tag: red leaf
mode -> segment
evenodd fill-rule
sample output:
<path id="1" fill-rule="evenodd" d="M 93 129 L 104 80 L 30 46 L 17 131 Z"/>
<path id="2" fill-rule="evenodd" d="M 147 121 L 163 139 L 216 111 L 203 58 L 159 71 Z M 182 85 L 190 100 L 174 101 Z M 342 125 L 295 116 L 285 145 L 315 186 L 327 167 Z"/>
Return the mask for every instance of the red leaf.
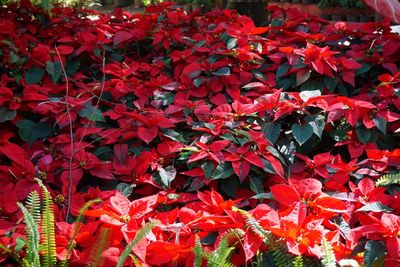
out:
<path id="1" fill-rule="evenodd" d="M 338 199 L 331 197 L 321 197 L 319 198 L 318 198 L 314 201 L 315 205 L 316 205 L 326 210 L 334 212 L 346 212 L 348 209 L 347 205 L 342 201 Z"/>
<path id="2" fill-rule="evenodd" d="M 148 245 L 147 250 L 146 262 L 154 266 L 163 264 L 178 260 L 180 258 L 186 258 L 191 251 L 193 249 L 184 245 L 176 244 L 160 241 L 156 241 Z"/>
<path id="3" fill-rule="evenodd" d="M 281 204 L 286 206 L 290 206 L 299 201 L 300 201 L 300 197 L 298 193 L 293 187 L 286 185 L 282 184 L 278 184 L 278 185 L 271 186 L 271 191 L 275 199 Z"/>
<path id="4" fill-rule="evenodd" d="M 150 143 L 156 137 L 158 133 L 158 128 L 155 126 L 148 128 L 143 127 L 139 127 L 137 132 L 140 139 L 146 142 L 146 143 Z"/>
<path id="5" fill-rule="evenodd" d="M 232 164 L 234 171 L 238 176 L 241 183 L 243 182 L 248 175 L 250 171 L 251 165 L 246 161 L 233 161 Z"/>
<path id="6" fill-rule="evenodd" d="M 35 169 L 31 161 L 29 160 L 28 155 L 24 149 L 17 145 L 12 143 L 7 142 L 0 145 L 0 153 L 2 153 L 7 157 L 25 169 L 25 171 L 29 172 L 34 173 L 34 169 Z"/>
<path id="7" fill-rule="evenodd" d="M 57 46 L 56 48 L 60 55 L 68 55 L 72 53 L 73 53 L 74 49 L 75 48 L 70 46 L 64 45 L 59 45 L 61 46 Z"/>
<path id="8" fill-rule="evenodd" d="M 117 31 L 114 38 L 114 45 L 116 46 L 125 41 L 128 40 L 133 37 L 133 34 L 127 31 Z"/>
<path id="9" fill-rule="evenodd" d="M 263 162 L 259 156 L 254 152 L 247 152 L 244 156 L 244 158 L 245 160 L 253 165 L 254 165 L 263 169 L 265 167 Z"/>

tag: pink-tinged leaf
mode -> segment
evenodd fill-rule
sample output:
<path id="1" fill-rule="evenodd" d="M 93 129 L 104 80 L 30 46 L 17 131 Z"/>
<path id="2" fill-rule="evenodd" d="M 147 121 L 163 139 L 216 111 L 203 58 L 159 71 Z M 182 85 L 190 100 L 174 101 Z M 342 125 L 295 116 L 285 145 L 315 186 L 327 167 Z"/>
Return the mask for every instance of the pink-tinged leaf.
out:
<path id="1" fill-rule="evenodd" d="M 114 196 L 113 195 L 110 199 L 110 202 L 113 208 L 121 215 L 123 215 L 128 214 L 131 204 L 131 203 L 128 198 L 127 198 L 123 195 L 117 191 Z"/>
<path id="2" fill-rule="evenodd" d="M 267 86 L 263 83 L 259 82 L 253 82 L 249 83 L 242 87 L 244 89 L 255 88 L 259 87 L 263 87 Z"/>
<path id="3" fill-rule="evenodd" d="M 396 0 L 364 0 L 364 2 L 376 11 L 382 15 L 386 17 L 388 17 L 393 21 L 397 23 L 400 23 L 400 3 Z"/>
<path id="4" fill-rule="evenodd" d="M 247 230 L 244 236 L 243 243 L 242 242 L 243 249 L 245 253 L 246 262 L 247 262 L 251 259 L 252 259 L 259 249 L 262 243 L 263 243 L 263 239 L 252 231 L 251 230 Z"/>
<path id="5" fill-rule="evenodd" d="M 148 243 L 149 243 L 147 239 L 143 239 L 136 244 L 132 249 L 132 250 L 137 257 L 144 262 L 145 262 L 146 258 L 147 248 L 146 250 Z"/>
<path id="6" fill-rule="evenodd" d="M 119 248 L 113 247 L 109 247 L 111 248 L 107 248 L 104 252 L 102 252 L 101 256 L 103 260 L 103 266 L 116 266 L 120 257 L 121 253 L 121 251 Z"/>
<path id="7" fill-rule="evenodd" d="M 139 127 L 137 132 L 140 139 L 146 142 L 146 143 L 150 143 L 151 141 L 157 137 L 158 132 L 158 128 L 155 126 L 148 128 L 143 127 Z"/>
<path id="8" fill-rule="evenodd" d="M 367 196 L 369 192 L 370 192 L 375 188 L 375 184 L 373 180 L 368 178 L 364 178 L 359 182 L 358 187 L 363 195 Z"/>
<path id="9" fill-rule="evenodd" d="M 157 195 L 154 195 L 146 197 L 140 199 L 134 200 L 131 204 L 129 211 L 130 216 L 134 219 L 138 219 L 143 217 L 145 215 L 153 211 L 153 207 L 154 207 L 157 201 Z"/>
<path id="10" fill-rule="evenodd" d="M 306 194 L 316 194 L 321 193 L 322 188 L 322 184 L 321 182 L 317 180 L 312 178 L 307 178 L 309 179 L 305 179 L 299 180 L 289 179 L 289 184 L 294 187 L 301 196 L 303 196 Z"/>
<path id="11" fill-rule="evenodd" d="M 114 41 L 114 45 L 118 45 L 123 42 L 127 40 L 128 40 L 133 37 L 133 34 L 127 31 L 119 31 L 115 34 Z"/>
<path id="12" fill-rule="evenodd" d="M 297 191 L 292 187 L 288 185 L 280 184 L 276 185 L 270 187 L 271 191 L 275 199 L 281 204 L 286 206 L 290 206 L 300 201 L 300 197 Z"/>
<path id="13" fill-rule="evenodd" d="M 287 214 L 284 214 L 287 216 L 282 216 L 280 221 L 284 221 L 292 223 L 295 225 L 300 225 L 303 223 L 307 216 L 307 209 L 306 205 L 300 202 L 297 202 L 297 203 L 293 205 L 287 210 Z"/>

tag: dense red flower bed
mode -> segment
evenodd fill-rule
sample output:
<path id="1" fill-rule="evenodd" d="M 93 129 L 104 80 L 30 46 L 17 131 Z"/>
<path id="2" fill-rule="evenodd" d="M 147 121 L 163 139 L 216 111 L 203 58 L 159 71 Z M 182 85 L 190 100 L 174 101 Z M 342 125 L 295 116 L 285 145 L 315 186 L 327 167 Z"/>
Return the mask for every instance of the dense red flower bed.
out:
<path id="1" fill-rule="evenodd" d="M 168 3 L 149 7 L 144 15 L 132 14 L 117 10 L 110 14 L 64 8 L 53 8 L 52 16 L 22 0 L 21 7 L 0 8 L 0 124 L 0 241 L 12 251 L 25 232 L 17 202 L 23 202 L 31 191 L 39 188 L 34 178 L 42 180 L 54 199 L 57 258 L 62 260 L 68 257 L 67 248 L 80 207 L 91 199 L 100 198 L 102 202 L 91 207 L 75 240 L 69 266 L 93 265 L 91 253 L 101 238 L 105 239 L 97 266 L 115 266 L 122 251 L 134 238 L 138 230 L 150 221 L 159 221 L 150 233 L 131 251 L 144 266 L 192 266 L 197 237 L 205 251 L 214 251 L 226 231 L 238 228 L 242 233 L 240 241 L 232 244 L 232 263 L 237 266 L 254 261 L 264 252 L 264 260 L 271 260 L 270 247 L 261 233 L 250 227 L 249 220 L 255 220 L 262 229 L 284 243 L 288 257 L 303 255 L 305 260 L 319 262 L 326 252 L 326 242 L 332 248 L 337 261 L 350 258 L 371 267 L 372 262 L 386 261 L 387 266 L 400 266 L 400 187 L 393 181 L 376 182 L 382 175 L 398 172 L 400 167 L 400 71 L 400 36 L 390 32 L 389 21 L 352 26 L 342 23 L 330 24 L 321 19 L 272 7 L 270 20 L 266 27 L 255 28 L 251 20 L 228 10 L 218 10 L 203 14 L 196 12 L 189 15 Z M 2 264 L 14 262 L 10 254 L 3 254 Z"/>

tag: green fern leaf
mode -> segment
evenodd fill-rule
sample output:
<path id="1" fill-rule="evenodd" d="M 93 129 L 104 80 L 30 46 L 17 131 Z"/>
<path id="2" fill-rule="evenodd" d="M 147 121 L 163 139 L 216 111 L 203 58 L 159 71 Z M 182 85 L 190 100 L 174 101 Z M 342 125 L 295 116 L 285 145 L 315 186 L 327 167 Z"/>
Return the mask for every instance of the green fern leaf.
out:
<path id="1" fill-rule="evenodd" d="M 41 209 L 40 197 L 38 192 L 36 191 L 32 191 L 28 196 L 26 202 L 26 207 L 29 211 L 37 224 L 40 225 L 41 219 L 41 213 L 40 209 Z"/>
<path id="2" fill-rule="evenodd" d="M 34 218 L 27 208 L 24 207 L 21 203 L 17 203 L 18 206 L 21 210 L 23 214 L 25 223 L 26 223 L 27 235 L 27 252 L 26 261 L 31 265 L 37 267 L 35 266 L 40 266 L 39 249 L 39 236 L 38 225 L 35 220 Z"/>
<path id="3" fill-rule="evenodd" d="M 94 199 L 87 202 L 80 208 L 79 213 L 75 222 L 73 233 L 68 243 L 66 260 L 62 262 L 61 267 L 66 267 L 71 256 L 74 245 L 75 240 L 78 234 L 82 224 L 85 212 L 94 204 L 100 203 L 103 200 L 99 199 Z"/>
<path id="4" fill-rule="evenodd" d="M 194 261 L 194 267 L 201 267 L 203 255 L 204 251 L 201 245 L 201 242 L 199 237 L 196 233 L 195 241 L 195 245 L 193 250 L 195 258 Z"/>
<path id="5" fill-rule="evenodd" d="M 246 223 L 251 230 L 262 238 L 263 238 L 264 242 L 268 248 L 268 250 L 272 255 L 274 259 L 276 266 L 281 267 L 291 266 L 291 264 L 294 260 L 295 256 L 289 253 L 287 247 L 283 239 L 278 239 L 270 232 L 264 229 L 252 215 L 248 212 L 237 208 L 233 208 L 233 210 L 240 212 L 245 219 Z"/>
<path id="6" fill-rule="evenodd" d="M 336 267 L 336 260 L 332 247 L 328 241 L 324 238 L 323 237 L 323 241 L 322 245 L 323 249 L 322 263 L 323 267 Z"/>
<path id="7" fill-rule="evenodd" d="M 152 221 L 154 222 L 149 222 L 142 228 L 138 231 L 135 237 L 131 243 L 127 246 L 121 255 L 117 264 L 117 267 L 122 267 L 124 263 L 130 254 L 134 246 L 138 244 L 145 236 L 149 234 L 154 227 L 158 224 L 158 221 Z"/>
<path id="8" fill-rule="evenodd" d="M 386 186 L 396 184 L 400 184 L 400 173 L 390 173 L 392 174 L 388 174 L 384 175 L 377 180 L 376 182 L 376 186 Z"/>
<path id="9" fill-rule="evenodd" d="M 45 267 L 51 267 L 55 266 L 57 262 L 56 253 L 55 230 L 55 223 L 53 205 L 51 196 L 48 190 L 43 184 L 41 180 L 37 179 L 36 180 L 42 189 L 42 196 L 43 198 L 42 203 L 43 205 L 41 225 L 42 226 L 41 243 L 42 260 Z"/>
<path id="10" fill-rule="evenodd" d="M 227 231 L 226 231 L 221 238 L 219 243 L 216 249 L 211 253 L 207 259 L 207 266 L 214 267 L 230 267 L 233 265 L 229 262 L 232 253 L 235 248 L 236 244 L 232 245 L 231 244 L 232 240 L 241 240 L 242 236 L 244 235 L 244 231 L 240 229 L 232 229 Z"/>
<path id="11" fill-rule="evenodd" d="M 303 257 L 301 255 L 299 256 L 298 256 L 293 260 L 292 265 L 294 267 L 303 267 L 304 265 L 303 261 Z"/>
<path id="12" fill-rule="evenodd" d="M 94 246 L 91 248 L 88 262 L 88 266 L 92 266 L 94 267 L 101 266 L 102 264 L 102 259 L 101 255 L 106 249 L 110 241 L 110 229 L 108 228 L 101 228 L 101 229 L 95 241 Z"/>

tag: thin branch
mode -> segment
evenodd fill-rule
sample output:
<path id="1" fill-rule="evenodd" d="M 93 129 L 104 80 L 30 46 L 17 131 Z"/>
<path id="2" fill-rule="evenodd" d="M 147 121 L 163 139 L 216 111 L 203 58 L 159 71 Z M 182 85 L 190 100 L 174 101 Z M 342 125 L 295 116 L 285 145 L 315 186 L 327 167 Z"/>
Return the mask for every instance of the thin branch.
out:
<path id="1" fill-rule="evenodd" d="M 70 210 L 71 203 L 72 187 L 73 182 L 72 177 L 72 167 L 74 152 L 74 143 L 73 124 L 70 110 L 70 105 L 68 100 L 69 96 L 69 82 L 67 74 L 59 52 L 56 46 L 55 48 L 56 52 L 60 60 L 60 63 L 62 70 L 64 76 L 66 81 L 66 92 L 65 96 L 66 112 L 68 117 L 70 129 L 69 128 L 70 142 L 70 150 L 71 152 L 68 164 L 68 181 L 67 202 L 66 221 L 69 222 Z"/>

